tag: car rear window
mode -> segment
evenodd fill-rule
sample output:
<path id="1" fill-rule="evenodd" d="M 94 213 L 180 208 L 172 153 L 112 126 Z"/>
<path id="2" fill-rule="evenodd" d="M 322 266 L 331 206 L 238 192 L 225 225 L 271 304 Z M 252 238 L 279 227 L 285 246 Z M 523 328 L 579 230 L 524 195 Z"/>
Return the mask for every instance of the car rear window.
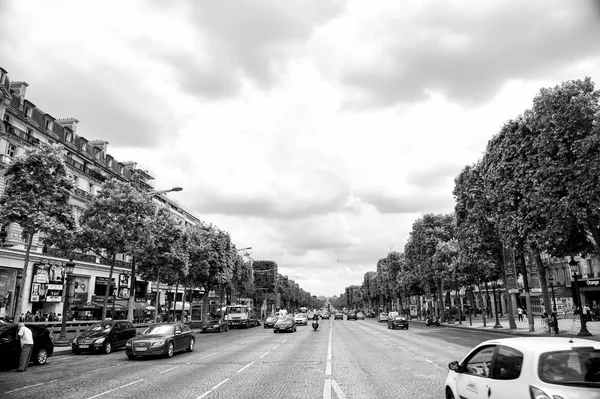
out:
<path id="1" fill-rule="evenodd" d="M 541 380 L 548 383 L 562 385 L 566 385 L 587 386 L 596 388 L 600 388 L 600 351 L 593 348 L 575 348 L 571 350 L 557 351 L 543 353 L 540 357 L 538 367 L 538 375 Z"/>

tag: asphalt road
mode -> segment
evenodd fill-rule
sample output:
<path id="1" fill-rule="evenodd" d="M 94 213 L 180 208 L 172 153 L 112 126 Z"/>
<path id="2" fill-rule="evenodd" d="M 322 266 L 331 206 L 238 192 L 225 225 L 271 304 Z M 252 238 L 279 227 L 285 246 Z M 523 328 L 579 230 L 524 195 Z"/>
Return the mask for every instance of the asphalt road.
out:
<path id="1" fill-rule="evenodd" d="M 259 327 L 243 330 L 230 330 L 224 333 L 196 334 L 196 350 L 191 353 L 181 352 L 170 359 L 164 358 L 129 360 L 122 349 L 107 355 L 67 355 L 50 358 L 46 365 L 29 367 L 26 373 L 0 372 L 0 397 L 4 399 L 15 398 L 192 398 L 325 398 L 443 398 L 443 384 L 447 374 L 447 364 L 464 356 L 468 350 L 480 342 L 498 336 L 492 333 L 440 327 L 427 327 L 420 323 L 412 322 L 409 330 L 391 330 L 374 319 L 356 320 L 323 320 L 318 331 L 314 332 L 310 326 L 299 326 L 296 333 L 274 334 L 272 330 Z"/>

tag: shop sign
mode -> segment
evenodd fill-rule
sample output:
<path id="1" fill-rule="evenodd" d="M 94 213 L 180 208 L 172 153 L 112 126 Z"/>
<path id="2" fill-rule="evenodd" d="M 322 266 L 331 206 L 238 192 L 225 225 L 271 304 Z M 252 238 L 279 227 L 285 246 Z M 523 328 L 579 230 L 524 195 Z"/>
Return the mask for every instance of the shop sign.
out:
<path id="1" fill-rule="evenodd" d="M 32 283 L 30 297 L 30 302 L 61 302 L 62 298 L 63 285 L 64 281 L 64 268 L 62 262 L 44 259 L 40 262 L 34 263 L 33 268 Z"/>
<path id="2" fill-rule="evenodd" d="M 581 288 L 582 287 L 596 288 L 600 288 L 600 279 L 598 278 L 594 278 L 596 279 L 578 280 L 578 283 Z"/>
<path id="3" fill-rule="evenodd" d="M 96 284 L 99 285 L 108 285 L 109 280 L 108 277 L 96 277 Z M 115 284 L 115 278 L 111 278 L 113 287 Z"/>

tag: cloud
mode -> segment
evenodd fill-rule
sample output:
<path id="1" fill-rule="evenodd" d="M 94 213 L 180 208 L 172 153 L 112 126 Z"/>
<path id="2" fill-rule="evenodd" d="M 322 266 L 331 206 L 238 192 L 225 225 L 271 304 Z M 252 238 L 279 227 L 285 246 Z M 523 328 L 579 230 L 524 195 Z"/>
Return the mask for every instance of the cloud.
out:
<path id="1" fill-rule="evenodd" d="M 351 96 L 350 104 L 383 107 L 427 99 L 427 91 L 441 92 L 450 99 L 465 103 L 476 103 L 489 100 L 507 80 L 533 78 L 554 73 L 558 69 L 571 65 L 575 60 L 592 59 L 600 52 L 600 25 L 597 12 L 590 9 L 592 2 L 567 3 L 542 1 L 528 2 L 513 1 L 491 3 L 428 2 L 403 13 L 391 13 L 383 23 L 375 24 L 368 19 L 361 37 L 368 37 L 358 47 L 357 54 L 365 54 L 359 50 L 372 45 L 371 56 L 354 59 L 342 73 L 342 81 L 347 87 Z M 378 30 L 379 36 L 368 36 L 373 26 Z"/>
<path id="2" fill-rule="evenodd" d="M 453 208 L 453 202 L 449 194 L 444 192 L 440 193 L 433 191 L 421 191 L 406 193 L 394 193 L 387 191 L 371 191 L 362 193 L 360 197 L 364 202 L 372 205 L 380 212 L 386 214 L 394 213 L 405 214 L 413 214 L 423 212 L 447 212 Z"/>

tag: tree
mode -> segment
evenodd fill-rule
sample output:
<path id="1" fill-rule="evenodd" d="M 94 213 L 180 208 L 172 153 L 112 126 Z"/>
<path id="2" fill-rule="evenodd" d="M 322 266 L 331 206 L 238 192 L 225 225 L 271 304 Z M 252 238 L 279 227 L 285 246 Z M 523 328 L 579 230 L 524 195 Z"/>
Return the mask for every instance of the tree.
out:
<path id="1" fill-rule="evenodd" d="M 60 146 L 42 143 L 29 149 L 23 156 L 17 157 L 5 172 L 6 180 L 6 188 L 0 199 L 0 224 L 16 223 L 22 228 L 22 236 L 25 241 L 25 255 L 21 278 L 23 283 L 26 281 L 31 249 L 35 234 L 51 235 L 55 237 L 65 236 L 74 229 L 75 224 L 74 217 L 69 201 L 75 187 L 73 179 L 69 175 L 63 159 L 63 154 Z M 28 293 L 22 290 L 20 294 L 20 298 L 16 298 L 15 314 L 20 314 Z"/>
<path id="2" fill-rule="evenodd" d="M 128 183 L 110 179 L 104 183 L 101 190 L 90 202 L 80 217 L 81 235 L 81 244 L 84 249 L 90 250 L 107 261 L 110 266 L 108 285 L 104 297 L 102 313 L 102 320 L 106 319 L 106 313 L 109 295 L 111 290 L 113 273 L 117 254 L 131 254 L 135 249 L 143 246 L 148 238 L 145 225 L 148 224 L 148 219 L 153 218 L 155 209 L 149 197 L 142 194 Z"/>

